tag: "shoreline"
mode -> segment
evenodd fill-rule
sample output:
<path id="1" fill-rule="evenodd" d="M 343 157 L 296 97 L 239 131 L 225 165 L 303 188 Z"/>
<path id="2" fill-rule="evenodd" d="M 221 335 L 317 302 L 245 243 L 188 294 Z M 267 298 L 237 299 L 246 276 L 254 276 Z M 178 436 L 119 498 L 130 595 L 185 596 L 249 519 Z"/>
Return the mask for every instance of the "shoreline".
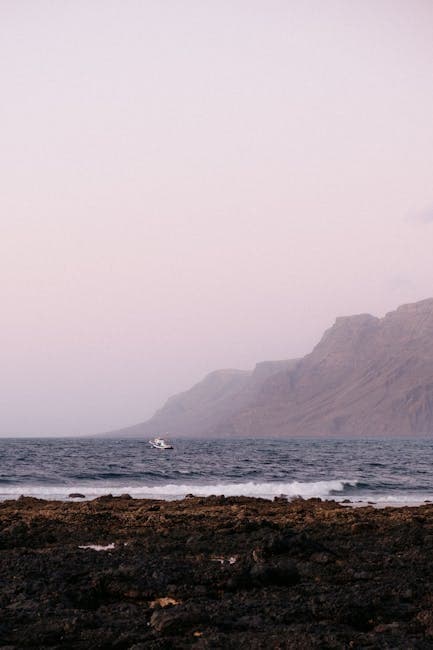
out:
<path id="1" fill-rule="evenodd" d="M 336 496 L 331 495 L 323 497 L 319 496 L 304 497 L 300 495 L 287 497 L 286 495 L 264 496 L 251 496 L 247 494 L 226 495 L 222 493 L 208 494 L 198 494 L 193 492 L 179 496 L 173 496 L 167 497 L 159 496 L 143 497 L 138 495 L 130 494 L 127 487 L 121 489 L 87 494 L 86 485 L 79 488 L 66 488 L 64 496 L 57 496 L 50 498 L 39 496 L 39 492 L 20 493 L 15 496 L 0 493 L 0 504 L 9 503 L 15 503 L 23 499 L 32 499 L 61 504 L 87 503 L 101 499 L 118 499 L 124 497 L 138 501 L 153 501 L 162 503 L 177 503 L 192 497 L 196 499 L 220 498 L 225 499 L 256 499 L 269 502 L 284 501 L 289 504 L 295 501 L 319 500 L 325 502 L 334 502 L 339 505 L 347 507 L 358 508 L 372 506 L 379 509 L 388 508 L 411 508 L 422 507 L 433 503 L 433 495 L 424 495 L 430 498 L 421 497 L 409 500 L 399 496 L 387 495 L 369 495 L 362 499 L 357 495 L 351 497 L 346 495 Z"/>
<path id="2" fill-rule="evenodd" d="M 278 499 L 274 501 L 243 497 L 193 497 L 176 501 L 134 499 L 123 496 L 73 502 L 46 501 L 29 497 L 0 502 L 0 609 L 8 614 L 0 622 L 0 639 L 9 648 L 128 648 L 132 650 L 182 648 L 288 648 L 292 649 L 365 647 L 422 648 L 433 647 L 433 566 L 433 504 L 399 508 L 347 507 L 334 501 Z"/>

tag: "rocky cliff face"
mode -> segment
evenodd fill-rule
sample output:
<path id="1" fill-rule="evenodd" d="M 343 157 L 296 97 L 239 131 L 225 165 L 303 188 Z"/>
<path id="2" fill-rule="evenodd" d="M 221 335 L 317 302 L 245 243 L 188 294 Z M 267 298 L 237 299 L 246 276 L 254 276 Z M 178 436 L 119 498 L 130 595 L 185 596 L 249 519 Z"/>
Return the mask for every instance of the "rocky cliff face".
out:
<path id="1" fill-rule="evenodd" d="M 221 422 L 227 421 L 253 401 L 261 386 L 269 377 L 285 368 L 293 367 L 296 362 L 292 361 L 268 361 L 257 364 L 253 371 L 244 371 L 232 369 L 214 371 L 208 375 L 200 382 L 187 391 L 170 397 L 162 408 L 158 410 L 152 418 L 148 421 L 112 434 L 129 436 L 158 434 L 196 436 L 205 435 L 209 432 L 217 430 Z"/>
<path id="2" fill-rule="evenodd" d="M 433 298 L 415 304 L 403 306 L 380 319 L 367 315 L 338 318 L 312 352 L 301 360 L 294 369 L 274 375 L 264 382 L 254 404 L 238 413 L 222 425 L 225 430 L 241 435 L 262 435 L 270 431 L 275 435 L 324 435 L 335 434 L 364 436 L 426 434 L 433 433 Z"/>
<path id="3" fill-rule="evenodd" d="M 118 433 L 138 435 L 142 433 L 166 432 L 172 435 L 230 435 L 251 436 L 340 435 L 367 436 L 425 434 L 433 433 L 433 298 L 413 304 L 404 305 L 380 319 L 367 314 L 338 318 L 311 353 L 300 360 L 261 363 L 251 372 L 229 370 L 212 373 L 189 391 L 170 398 L 164 407 L 149 421 Z"/>

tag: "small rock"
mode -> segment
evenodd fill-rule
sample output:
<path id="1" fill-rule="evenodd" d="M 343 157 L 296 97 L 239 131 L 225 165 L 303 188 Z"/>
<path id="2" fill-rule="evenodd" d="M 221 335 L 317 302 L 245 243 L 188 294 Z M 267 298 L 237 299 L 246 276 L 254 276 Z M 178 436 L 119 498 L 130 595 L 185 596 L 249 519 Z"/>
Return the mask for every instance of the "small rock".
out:
<path id="1" fill-rule="evenodd" d="M 111 494 L 103 495 L 102 495 L 94 499 L 95 502 L 106 502 L 110 501 L 114 499 L 113 495 L 110 493 Z"/>
<path id="2" fill-rule="evenodd" d="M 260 563 L 264 561 L 265 553 L 263 547 L 257 547 L 253 549 L 252 553 L 252 557 L 255 563 Z"/>
<path id="3" fill-rule="evenodd" d="M 178 601 L 171 597 L 162 597 L 150 602 L 149 606 L 152 610 L 158 607 L 164 608 L 170 606 L 175 606 L 181 604 L 181 601 Z"/>
<path id="4" fill-rule="evenodd" d="M 12 524 L 8 527 L 2 530 L 3 534 L 6 534 L 15 537 L 19 537 L 24 534 L 28 533 L 28 527 L 25 523 L 21 522 L 17 522 Z"/>
<path id="5" fill-rule="evenodd" d="M 356 522 L 352 524 L 350 529 L 353 534 L 370 530 L 372 526 L 370 521 L 361 521 L 360 522 Z M 372 510 L 371 506 L 367 506 Z"/>
<path id="6" fill-rule="evenodd" d="M 296 584 L 299 580 L 299 572 L 294 562 L 287 558 L 282 558 L 272 563 L 268 563 L 264 564 L 258 563 L 253 566 L 250 571 L 250 576 L 254 581 L 264 585 L 269 585 L 273 584 L 278 585 L 289 585 Z"/>
<path id="7" fill-rule="evenodd" d="M 263 618 L 258 615 L 246 615 L 241 617 L 237 621 L 237 627 L 240 627 L 246 630 L 250 630 L 263 628 Z"/>
<path id="8" fill-rule="evenodd" d="M 290 532 L 285 534 L 277 533 L 270 535 L 268 539 L 266 540 L 265 549 L 264 549 L 266 553 L 271 555 L 283 553 L 288 551 L 292 547 L 294 539 L 294 535 Z"/>
<path id="9" fill-rule="evenodd" d="M 310 560 L 319 564 L 327 564 L 330 562 L 330 558 L 328 554 L 323 552 L 312 553 Z"/>
<path id="10" fill-rule="evenodd" d="M 409 588 L 407 589 L 401 593 L 401 599 L 407 601 L 412 601 L 413 597 L 413 590 Z"/>
<path id="11" fill-rule="evenodd" d="M 397 631 L 400 626 L 401 625 L 397 622 L 391 622 L 393 623 L 384 624 L 380 624 L 375 627 L 374 630 L 377 633 L 381 633 L 392 632 Z"/>
<path id="12" fill-rule="evenodd" d="M 155 610 L 150 619 L 150 626 L 158 632 L 166 633 L 177 632 L 181 629 L 189 626 L 195 623 L 199 622 L 195 616 L 193 618 L 192 613 L 180 607 L 173 607 L 171 608 Z"/>

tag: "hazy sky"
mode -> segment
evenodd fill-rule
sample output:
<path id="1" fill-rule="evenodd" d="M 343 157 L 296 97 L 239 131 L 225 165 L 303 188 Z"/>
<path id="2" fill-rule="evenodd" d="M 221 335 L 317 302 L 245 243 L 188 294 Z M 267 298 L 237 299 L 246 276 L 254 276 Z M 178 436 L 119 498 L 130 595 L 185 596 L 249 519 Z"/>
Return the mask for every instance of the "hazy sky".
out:
<path id="1" fill-rule="evenodd" d="M 171 393 L 188 388 L 206 373 L 220 367 L 251 368 L 258 360 L 286 358 L 306 354 L 337 315 L 365 312 L 381 315 L 400 304 L 433 296 L 433 1 L 423 0 L 0 0 L 0 274 L 1 324 L 0 435 L 94 433 L 145 420 Z"/>

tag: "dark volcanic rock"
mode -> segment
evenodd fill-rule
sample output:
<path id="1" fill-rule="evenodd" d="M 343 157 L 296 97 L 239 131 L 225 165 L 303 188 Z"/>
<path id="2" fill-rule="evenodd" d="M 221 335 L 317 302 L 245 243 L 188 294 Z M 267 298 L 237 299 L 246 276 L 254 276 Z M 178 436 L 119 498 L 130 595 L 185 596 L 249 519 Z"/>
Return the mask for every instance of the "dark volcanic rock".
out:
<path id="1" fill-rule="evenodd" d="M 318 500 L 270 501 L 234 497 L 189 499 L 179 502 L 157 502 L 113 497 L 84 502 L 62 503 L 28 499 L 0 503 L 0 647 L 49 649 L 156 648 L 290 648 L 306 650 L 312 648 L 433 648 L 433 505 L 400 509 L 350 508 Z"/>
<path id="2" fill-rule="evenodd" d="M 256 563 L 251 569 L 250 574 L 253 580 L 254 581 L 264 585 L 289 585 L 296 584 L 299 580 L 299 573 L 295 564 L 292 560 L 285 558 L 281 558 L 274 561 L 265 563 Z"/>

